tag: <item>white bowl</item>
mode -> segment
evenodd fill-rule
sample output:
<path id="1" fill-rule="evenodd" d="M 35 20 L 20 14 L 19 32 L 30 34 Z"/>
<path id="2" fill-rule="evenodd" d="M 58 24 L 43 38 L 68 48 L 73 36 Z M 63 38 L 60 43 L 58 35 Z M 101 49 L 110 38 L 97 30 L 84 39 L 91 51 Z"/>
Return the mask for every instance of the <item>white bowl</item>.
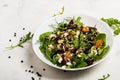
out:
<path id="1" fill-rule="evenodd" d="M 93 17 L 85 15 L 63 15 L 61 16 L 53 17 L 47 20 L 42 24 L 40 26 L 34 34 L 32 42 L 32 45 L 35 53 L 42 61 L 51 66 L 58 69 L 67 70 L 74 71 L 79 70 L 83 70 L 94 66 L 101 62 L 105 59 L 106 55 L 100 60 L 95 62 L 93 62 L 95 63 L 91 65 L 86 67 L 80 68 L 65 69 L 62 68 L 55 65 L 46 58 L 42 52 L 41 54 L 41 51 L 39 49 L 40 44 L 41 43 L 37 42 L 39 38 L 40 34 L 41 34 L 48 31 L 52 31 L 54 29 L 48 25 L 55 24 L 56 21 L 59 22 L 63 21 L 64 18 L 69 17 L 74 17 L 72 16 L 76 17 L 80 16 L 81 18 L 81 20 L 85 25 L 90 26 L 95 26 L 96 24 L 96 28 L 97 28 L 99 32 L 102 32 L 106 34 L 106 45 L 110 45 L 110 49 L 111 49 L 113 42 L 113 36 L 110 28 L 106 24 L 99 20 Z M 109 49 L 108 53 L 110 51 Z"/>

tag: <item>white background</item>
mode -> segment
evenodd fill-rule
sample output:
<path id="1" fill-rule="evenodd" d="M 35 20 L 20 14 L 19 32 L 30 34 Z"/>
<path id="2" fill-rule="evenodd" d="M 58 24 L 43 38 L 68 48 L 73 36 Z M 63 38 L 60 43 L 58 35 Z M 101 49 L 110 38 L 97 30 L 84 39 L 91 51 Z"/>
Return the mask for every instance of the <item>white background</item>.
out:
<path id="1" fill-rule="evenodd" d="M 24 48 L 16 48 L 12 50 L 9 50 L 4 47 L 6 47 L 12 44 L 16 44 L 19 40 L 19 38 L 25 34 L 30 31 L 34 33 L 41 23 L 50 18 L 55 13 L 61 10 L 62 6 L 64 6 L 65 10 L 64 14 L 80 14 L 86 14 L 95 17 L 99 19 L 102 17 L 112 17 L 120 19 L 120 0 L 0 0 L 0 80 L 32 80 L 31 77 L 35 77 L 38 80 L 38 77 L 34 74 L 32 74 L 24 71 L 27 69 L 27 70 L 32 69 L 35 73 L 37 71 L 42 74 L 42 76 L 41 80 L 96 80 L 101 77 L 105 74 L 109 73 L 111 75 L 109 79 L 107 80 L 120 80 L 120 76 L 119 78 L 120 72 L 120 35 L 115 37 L 114 38 L 114 43 L 111 51 L 109 55 L 105 61 L 94 67 L 83 71 L 68 72 L 70 71 L 65 72 L 53 68 L 40 61 L 33 51 L 30 40 L 29 42 L 24 44 Z M 34 67 L 33 69 L 29 68 L 32 64 Z M 14 37 L 14 33 L 18 33 L 16 35 L 18 36 Z M 24 63 L 19 62 L 23 59 Z M 9 39 L 13 40 L 11 41 L 13 42 L 9 42 Z M 11 56 L 10 60 L 7 56 Z M 43 68 L 47 69 L 45 70 L 47 71 L 43 71 Z M 25 27 L 25 30 L 22 30 L 23 27 Z"/>

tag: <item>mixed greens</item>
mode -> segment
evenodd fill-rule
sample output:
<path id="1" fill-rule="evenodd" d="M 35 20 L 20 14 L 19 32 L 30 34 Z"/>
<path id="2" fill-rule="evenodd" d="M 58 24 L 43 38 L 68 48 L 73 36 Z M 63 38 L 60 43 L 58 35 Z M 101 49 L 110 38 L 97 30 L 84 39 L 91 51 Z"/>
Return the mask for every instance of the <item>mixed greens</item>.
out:
<path id="1" fill-rule="evenodd" d="M 63 68 L 78 68 L 85 67 L 91 65 L 96 61 L 102 59 L 106 54 L 110 48 L 108 44 L 106 47 L 106 34 L 104 33 L 100 33 L 97 29 L 96 27 L 84 26 L 84 25 L 81 21 L 81 17 L 74 18 L 74 16 L 72 19 L 67 22 L 65 22 L 57 23 L 56 29 L 54 31 L 50 32 L 46 32 L 42 34 L 39 36 L 40 46 L 39 48 L 41 52 L 45 55 L 48 60 L 49 60 L 54 64 Z"/>

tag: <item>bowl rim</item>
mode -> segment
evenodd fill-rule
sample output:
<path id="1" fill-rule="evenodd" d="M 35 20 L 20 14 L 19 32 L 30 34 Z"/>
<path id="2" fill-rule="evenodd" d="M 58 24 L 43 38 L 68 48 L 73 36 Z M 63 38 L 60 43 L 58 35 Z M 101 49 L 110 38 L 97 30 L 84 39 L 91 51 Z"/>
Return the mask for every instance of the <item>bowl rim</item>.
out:
<path id="1" fill-rule="evenodd" d="M 111 50 L 113 45 L 113 35 L 112 31 L 109 26 L 100 20 L 94 17 L 88 15 L 82 14 L 70 14 L 68 15 L 59 15 L 51 18 L 45 21 L 41 24 L 35 32 L 32 40 L 32 45 L 34 52 L 40 60 L 50 66 L 61 70 L 74 71 L 82 70 L 90 68 L 104 61 L 108 55 L 108 52 L 109 54 Z M 102 24 L 103 24 L 107 27 L 109 31 L 112 36 L 111 37 L 111 44 L 110 49 L 105 56 L 101 59 L 97 61 L 93 64 L 92 65 L 80 68 L 66 68 L 58 67 L 58 66 L 54 64 L 50 61 L 46 58 L 44 59 L 46 59 L 50 62 L 52 63 L 52 65 L 48 63 L 43 60 L 42 59 L 39 55 L 40 54 L 45 55 L 41 53 L 43 52 L 39 51 L 42 52 L 38 54 L 34 46 L 35 42 L 33 41 L 37 40 L 35 38 L 36 33 L 37 35 L 38 30 L 39 30 L 41 29 L 38 29 L 42 27 L 39 27 L 44 25 L 49 21 L 53 20 L 53 19 L 61 17 L 62 16 L 62 17 L 75 16 L 86 16 L 94 19 L 98 21 Z M 63 19 L 64 19 L 64 18 L 63 17 Z"/>

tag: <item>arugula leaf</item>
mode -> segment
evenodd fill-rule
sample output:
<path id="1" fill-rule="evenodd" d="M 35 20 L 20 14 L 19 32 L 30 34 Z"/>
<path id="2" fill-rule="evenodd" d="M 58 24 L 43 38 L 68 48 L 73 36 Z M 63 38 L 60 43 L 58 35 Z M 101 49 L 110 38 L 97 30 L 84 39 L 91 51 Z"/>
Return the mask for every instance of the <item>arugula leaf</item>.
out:
<path id="1" fill-rule="evenodd" d="M 81 19 L 80 15 L 79 17 L 76 18 L 78 19 L 73 18 L 74 22 L 80 26 L 80 27 L 83 26 L 83 23 L 80 21 Z"/>
<path id="2" fill-rule="evenodd" d="M 21 37 L 21 38 L 18 44 L 14 45 L 12 45 L 6 48 L 11 48 L 12 49 L 18 47 L 22 47 L 23 49 L 23 44 L 32 38 L 34 34 L 31 34 L 31 32 L 27 33 L 25 36 Z"/>
<path id="3" fill-rule="evenodd" d="M 108 75 L 103 75 L 103 78 L 97 80 L 105 80 L 110 77 L 110 74 L 106 74 Z"/>
<path id="4" fill-rule="evenodd" d="M 101 18 L 101 20 L 108 24 L 113 30 L 115 35 L 116 35 L 120 34 L 120 21 L 118 19 L 110 18 L 104 19 L 106 18 Z"/>

